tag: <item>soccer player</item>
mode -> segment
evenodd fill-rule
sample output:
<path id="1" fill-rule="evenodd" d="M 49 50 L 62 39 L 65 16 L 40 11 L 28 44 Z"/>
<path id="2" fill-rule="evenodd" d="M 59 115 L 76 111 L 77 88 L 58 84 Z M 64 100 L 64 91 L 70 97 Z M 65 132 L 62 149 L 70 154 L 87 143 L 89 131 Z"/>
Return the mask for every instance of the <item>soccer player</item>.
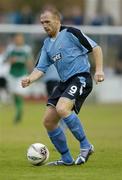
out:
<path id="1" fill-rule="evenodd" d="M 13 43 L 8 46 L 6 50 L 6 61 L 8 61 L 10 65 L 9 78 L 8 77 L 9 87 L 10 91 L 13 97 L 16 111 L 14 121 L 16 123 L 20 122 L 21 118 L 22 120 L 23 110 L 23 96 L 27 95 L 28 91 L 28 87 L 27 89 L 23 89 L 21 86 L 21 79 L 23 79 L 29 73 L 32 71 L 33 63 L 33 59 L 31 47 L 25 44 L 25 40 L 23 34 L 15 34 L 13 38 Z"/>
<path id="2" fill-rule="evenodd" d="M 48 135 L 51 141 L 54 145 L 61 156 L 61 159 L 53 162 L 50 162 L 49 165 L 72 165 L 74 164 L 79 165 L 85 163 L 94 150 L 93 146 L 88 140 L 84 131 L 80 120 L 77 115 L 84 101 L 92 89 L 92 81 L 90 73 L 90 65 L 88 59 L 88 53 L 92 52 L 95 63 L 95 76 L 94 76 L 96 83 L 104 81 L 103 62 L 103 57 L 101 47 L 78 29 L 72 27 L 62 26 L 61 23 L 60 13 L 56 10 L 52 9 L 53 10 L 44 10 L 41 15 L 40 18 L 41 23 L 48 35 L 44 42 L 40 57 L 36 66 L 32 73 L 29 76 L 22 80 L 22 87 L 28 87 L 31 83 L 44 75 L 48 67 L 52 64 L 54 64 L 59 74 L 61 80 L 58 86 L 52 94 L 48 100 L 47 107 L 44 119 L 44 125 L 47 130 Z M 80 146 L 80 153 L 76 160 L 73 159 L 68 148 L 66 139 L 65 135 L 61 129 L 58 125 L 58 121 L 62 118 L 64 120 L 67 126 L 74 136 L 79 142 Z"/>

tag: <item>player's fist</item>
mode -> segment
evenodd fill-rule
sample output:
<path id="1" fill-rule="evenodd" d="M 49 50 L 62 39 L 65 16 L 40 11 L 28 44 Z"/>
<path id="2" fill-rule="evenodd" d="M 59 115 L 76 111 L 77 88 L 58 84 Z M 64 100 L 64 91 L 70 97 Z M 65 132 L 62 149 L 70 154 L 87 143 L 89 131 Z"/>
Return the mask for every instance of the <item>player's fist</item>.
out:
<path id="1" fill-rule="evenodd" d="M 97 85 L 99 81 L 100 82 L 104 81 L 104 72 L 96 72 L 94 76 L 94 78 Z"/>
<path id="2" fill-rule="evenodd" d="M 30 85 L 30 79 L 31 78 L 27 77 L 21 81 L 21 86 L 24 88 Z"/>

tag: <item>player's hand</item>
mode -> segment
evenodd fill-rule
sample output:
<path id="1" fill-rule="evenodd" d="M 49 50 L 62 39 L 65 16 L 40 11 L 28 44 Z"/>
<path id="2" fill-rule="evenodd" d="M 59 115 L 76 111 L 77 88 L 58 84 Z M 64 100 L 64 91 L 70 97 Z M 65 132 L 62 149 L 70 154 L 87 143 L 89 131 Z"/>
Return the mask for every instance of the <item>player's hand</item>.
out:
<path id="1" fill-rule="evenodd" d="M 104 78 L 104 72 L 96 72 L 94 76 L 94 78 L 97 85 L 99 82 L 105 81 L 104 80 L 105 76 Z"/>
<path id="2" fill-rule="evenodd" d="M 21 86 L 24 88 L 30 85 L 30 79 L 31 78 L 27 77 L 21 81 Z"/>
<path id="3" fill-rule="evenodd" d="M 13 64 L 17 62 L 17 58 L 16 57 L 12 57 L 10 58 L 9 59 L 10 63 Z"/>

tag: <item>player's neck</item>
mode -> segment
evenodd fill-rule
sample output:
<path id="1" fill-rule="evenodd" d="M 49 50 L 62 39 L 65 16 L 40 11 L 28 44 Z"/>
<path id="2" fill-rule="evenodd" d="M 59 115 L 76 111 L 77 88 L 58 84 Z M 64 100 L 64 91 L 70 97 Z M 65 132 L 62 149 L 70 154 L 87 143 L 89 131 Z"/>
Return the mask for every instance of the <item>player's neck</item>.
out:
<path id="1" fill-rule="evenodd" d="M 56 38 L 58 36 L 60 29 L 61 25 L 60 23 L 57 27 L 57 28 L 54 34 L 52 34 L 51 38 Z"/>

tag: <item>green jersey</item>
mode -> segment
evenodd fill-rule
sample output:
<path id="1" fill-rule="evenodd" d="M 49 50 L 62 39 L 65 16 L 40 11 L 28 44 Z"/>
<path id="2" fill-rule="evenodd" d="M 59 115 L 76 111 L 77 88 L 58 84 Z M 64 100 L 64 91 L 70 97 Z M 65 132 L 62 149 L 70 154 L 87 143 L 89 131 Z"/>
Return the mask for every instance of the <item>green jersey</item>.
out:
<path id="1" fill-rule="evenodd" d="M 14 63 L 11 63 L 10 68 L 10 74 L 15 77 L 20 77 L 27 74 L 28 72 L 27 66 L 27 62 L 28 60 L 32 60 L 32 55 L 31 48 L 27 45 L 23 45 L 25 46 L 18 47 L 14 45 L 9 48 L 8 49 L 7 55 L 7 59 L 15 58 L 16 59 Z"/>

